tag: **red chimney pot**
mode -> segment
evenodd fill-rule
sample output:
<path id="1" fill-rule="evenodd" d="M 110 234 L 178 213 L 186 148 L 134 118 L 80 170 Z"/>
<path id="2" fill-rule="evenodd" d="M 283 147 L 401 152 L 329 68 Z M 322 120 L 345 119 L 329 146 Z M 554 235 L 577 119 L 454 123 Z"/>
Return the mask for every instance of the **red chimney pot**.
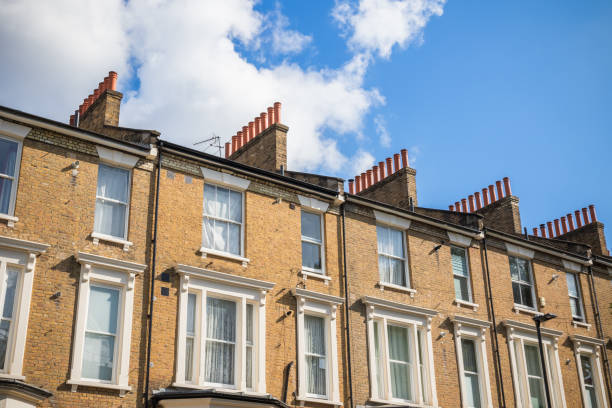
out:
<path id="1" fill-rule="evenodd" d="M 240 146 L 242 147 L 243 146 L 247 144 L 249 139 L 248 137 L 249 131 L 249 127 L 247 126 L 243 126 L 242 129 L 242 138 Z"/>
<path id="2" fill-rule="evenodd" d="M 461 201 L 461 211 L 465 213 L 467 213 L 467 200 L 464 198 L 462 198 Z"/>
<path id="3" fill-rule="evenodd" d="M 118 77 L 117 73 L 113 71 L 111 71 L 109 72 L 110 84 L 110 89 L 114 91 L 116 90 L 117 79 Z"/>
<path id="4" fill-rule="evenodd" d="M 567 213 L 567 218 L 569 226 L 569 231 L 573 231 L 575 228 L 574 229 L 574 224 L 573 220 L 572 215 L 570 212 L 568 215 Z"/>
<path id="5" fill-rule="evenodd" d="M 238 149 L 238 139 L 241 138 L 241 132 L 238 132 L 237 135 L 232 136 L 232 154 L 236 152 Z"/>
<path id="6" fill-rule="evenodd" d="M 554 236 L 559 236 L 561 233 L 559 223 L 559 219 L 555 219 L 554 221 L 555 233 L 556 235 Z"/>
<path id="7" fill-rule="evenodd" d="M 496 181 L 497 193 L 497 198 L 499 201 L 502 197 L 503 199 L 502 185 L 500 180 Z"/>
<path id="8" fill-rule="evenodd" d="M 597 222 L 597 218 L 594 205 L 592 204 L 587 208 L 589 208 L 591 220 L 591 222 Z"/>
<path id="9" fill-rule="evenodd" d="M 401 149 L 402 168 L 405 168 L 409 166 L 407 150 L 405 149 Z"/>
<path id="10" fill-rule="evenodd" d="M 582 213 L 583 217 L 584 225 L 586 225 L 590 223 L 589 221 L 587 208 L 582 208 Z"/>
<path id="11" fill-rule="evenodd" d="M 268 123 L 268 127 L 272 126 L 272 124 L 276 123 L 274 119 L 274 108 L 272 107 L 268 107 L 267 109 Z"/>
<path id="12" fill-rule="evenodd" d="M 367 170 L 367 181 L 368 187 L 372 186 L 373 184 L 373 171 L 371 170 Z"/>
<path id="13" fill-rule="evenodd" d="M 70 118 L 69 123 L 71 126 L 75 126 L 75 121 L 76 115 L 74 114 L 69 116 L 71 117 Z"/>
<path id="14" fill-rule="evenodd" d="M 378 183 L 379 179 L 379 174 L 378 167 L 376 164 L 374 167 L 373 165 L 372 173 L 373 171 L 374 184 Z"/>
<path id="15" fill-rule="evenodd" d="M 553 238 L 554 237 L 553 232 L 552 222 L 550 221 L 549 221 L 545 224 L 547 224 L 548 232 L 548 236 L 549 238 Z"/>
<path id="16" fill-rule="evenodd" d="M 491 204 L 496 201 L 495 193 L 494 191 L 494 187 L 493 185 L 489 185 L 488 188 L 489 189 L 490 201 Z"/>
<path id="17" fill-rule="evenodd" d="M 453 205 L 449 205 L 449 211 L 454 211 L 454 206 Z"/>
<path id="18" fill-rule="evenodd" d="M 274 105 L 274 123 L 281 123 L 281 103 L 279 102 L 275 102 Z"/>
<path id="19" fill-rule="evenodd" d="M 484 207 L 488 206 L 489 205 L 489 201 L 488 192 L 487 188 L 483 188 L 482 190 Z"/>
<path id="20" fill-rule="evenodd" d="M 396 172 L 400 170 L 400 155 L 398 154 L 394 154 L 393 159 L 394 159 L 394 163 L 395 171 Z"/>
<path id="21" fill-rule="evenodd" d="M 458 201 L 456 202 L 455 203 L 455 210 L 456 212 L 460 212 L 461 210 L 460 206 L 460 202 Z"/>
<path id="22" fill-rule="evenodd" d="M 503 179 L 505 196 L 510 196 L 512 195 L 511 190 L 510 181 L 508 177 L 504 177 Z"/>
<path id="23" fill-rule="evenodd" d="M 568 231 L 566 223 L 566 218 L 567 217 L 563 216 L 561 218 L 561 225 L 563 233 L 564 234 L 566 234 Z"/>
<path id="24" fill-rule="evenodd" d="M 365 172 L 362 172 L 361 175 L 362 186 L 362 190 L 364 190 L 368 188 L 369 186 L 367 175 Z"/>
<path id="25" fill-rule="evenodd" d="M 576 209 L 574 214 L 576 219 L 577 228 L 583 227 L 582 226 L 582 221 L 580 217 L 580 211 Z"/>
<path id="26" fill-rule="evenodd" d="M 349 179 L 348 183 L 349 187 L 349 192 L 350 194 L 354 194 L 354 181 L 353 179 Z"/>
<path id="27" fill-rule="evenodd" d="M 534 236 L 538 236 L 538 231 L 537 227 L 534 227 L 533 230 L 533 234 Z"/>
<path id="28" fill-rule="evenodd" d="M 262 112 L 260 113 L 261 125 L 261 132 L 263 132 L 268 126 L 266 122 L 267 116 L 268 115 L 264 112 Z"/>
<path id="29" fill-rule="evenodd" d="M 254 121 L 253 123 L 252 121 L 248 123 L 248 141 L 251 141 L 255 135 L 254 132 Z"/>
<path id="30" fill-rule="evenodd" d="M 475 192 L 474 194 L 476 203 L 476 209 L 478 210 L 482 208 L 481 199 L 480 193 L 479 192 Z"/>
<path id="31" fill-rule="evenodd" d="M 540 228 L 541 236 L 545 238 L 546 238 L 546 233 L 545 226 L 544 224 L 540 224 Z"/>
<path id="32" fill-rule="evenodd" d="M 473 195 L 469 195 L 468 197 L 469 205 L 469 211 L 470 213 L 474 212 L 475 208 L 474 203 L 474 197 Z"/>
<path id="33" fill-rule="evenodd" d="M 393 173 L 392 164 L 392 159 L 390 158 L 386 158 L 386 162 L 387 172 L 386 177 L 388 177 Z"/>
<path id="34" fill-rule="evenodd" d="M 255 136 L 259 135 L 261 132 L 261 119 L 260 117 L 256 117 L 254 120 L 255 126 L 254 130 L 255 134 Z"/>

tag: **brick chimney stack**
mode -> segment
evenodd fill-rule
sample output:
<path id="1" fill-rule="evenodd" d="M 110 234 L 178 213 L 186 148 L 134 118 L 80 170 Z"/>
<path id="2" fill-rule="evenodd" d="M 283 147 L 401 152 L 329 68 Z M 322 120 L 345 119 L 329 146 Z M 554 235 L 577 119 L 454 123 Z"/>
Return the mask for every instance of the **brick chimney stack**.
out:
<path id="1" fill-rule="evenodd" d="M 111 70 L 108 75 L 88 97 L 79 108 L 78 127 L 99 133 L 106 134 L 105 126 L 112 126 L 117 127 L 119 123 L 120 104 L 122 99 L 123 94 L 116 90 L 117 82 L 117 73 Z"/>

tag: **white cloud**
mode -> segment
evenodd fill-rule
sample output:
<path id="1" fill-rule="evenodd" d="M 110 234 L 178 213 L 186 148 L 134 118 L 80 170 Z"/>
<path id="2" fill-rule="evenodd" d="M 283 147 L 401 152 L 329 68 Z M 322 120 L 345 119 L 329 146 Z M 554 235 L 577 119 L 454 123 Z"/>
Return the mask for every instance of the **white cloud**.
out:
<path id="1" fill-rule="evenodd" d="M 277 3 L 275 13 L 274 11 L 271 26 L 273 51 L 278 54 L 293 54 L 301 52 L 304 48 L 312 42 L 312 36 L 306 35 L 294 30 L 288 29 L 289 23 L 289 19 L 281 12 L 279 3 Z"/>
<path id="2" fill-rule="evenodd" d="M 421 151 L 419 147 L 417 146 L 413 146 L 408 149 L 409 154 L 409 162 L 411 167 L 413 167 L 417 160 L 417 157 L 420 155 Z"/>
<path id="3" fill-rule="evenodd" d="M 379 114 L 375 116 L 374 121 L 375 126 L 379 139 L 381 146 L 386 147 L 390 147 L 391 143 L 391 138 L 389 133 L 386 127 L 386 121 L 383 116 Z"/>
<path id="4" fill-rule="evenodd" d="M 351 169 L 351 177 L 352 179 L 355 175 L 359 175 L 363 172 L 367 172 L 368 169 L 372 169 L 375 163 L 375 159 L 373 155 L 366 151 L 358 150 L 355 154 L 351 161 L 352 164 Z"/>
<path id="5" fill-rule="evenodd" d="M 334 18 L 345 31 L 345 35 L 349 36 L 349 46 L 358 51 L 373 52 L 384 58 L 389 58 L 393 47 L 397 45 L 403 48 L 411 43 L 420 41 L 424 27 L 433 15 L 442 16 L 445 0 L 360 0 L 357 6 L 347 0 L 338 0 L 332 12 Z"/>

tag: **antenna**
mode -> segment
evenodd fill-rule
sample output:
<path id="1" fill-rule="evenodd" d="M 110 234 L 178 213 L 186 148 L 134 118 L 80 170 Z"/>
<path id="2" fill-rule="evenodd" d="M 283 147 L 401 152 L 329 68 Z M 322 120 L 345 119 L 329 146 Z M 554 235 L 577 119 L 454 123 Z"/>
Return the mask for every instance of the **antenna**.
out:
<path id="1" fill-rule="evenodd" d="M 204 147 L 203 152 L 207 152 L 208 149 L 213 148 L 213 150 L 218 150 L 218 156 L 222 158 L 222 146 L 220 140 L 220 136 L 219 136 L 212 132 L 212 136 L 210 138 L 202 140 L 193 144 L 194 146 L 199 145 L 205 143 L 209 143 Z"/>

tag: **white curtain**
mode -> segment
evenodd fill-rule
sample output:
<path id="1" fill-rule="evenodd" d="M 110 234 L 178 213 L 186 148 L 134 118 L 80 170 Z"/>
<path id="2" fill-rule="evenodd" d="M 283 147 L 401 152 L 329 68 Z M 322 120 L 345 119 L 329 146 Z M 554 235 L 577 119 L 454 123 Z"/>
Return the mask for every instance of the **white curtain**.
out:
<path id="1" fill-rule="evenodd" d="M 234 385 L 235 381 L 234 371 L 235 367 L 236 318 L 236 302 L 208 297 L 206 311 L 207 319 L 207 336 L 205 356 L 205 381 L 210 383 Z"/>
<path id="2" fill-rule="evenodd" d="M 84 345 L 82 375 L 85 378 L 97 379 L 107 381 L 112 381 L 114 354 L 115 336 L 117 332 L 118 314 L 120 291 L 116 289 L 91 285 L 90 290 L 88 312 Z"/>
<path id="3" fill-rule="evenodd" d="M 464 381 L 466 393 L 466 403 L 469 408 L 480 408 L 481 406 L 479 383 L 478 369 L 476 355 L 476 350 L 474 341 L 469 339 L 462 339 L 461 343 L 464 371 Z"/>
<path id="4" fill-rule="evenodd" d="M 187 315 L 186 340 L 185 363 L 185 381 L 193 381 L 193 355 L 194 351 L 195 329 L 196 303 L 196 294 L 188 294 Z"/>
<path id="5" fill-rule="evenodd" d="M 579 302 L 579 293 L 577 279 L 576 275 L 570 273 L 566 273 L 566 279 L 568 287 L 568 292 L 570 299 L 570 304 L 572 315 L 578 317 L 582 316 L 581 308 Z"/>
<path id="6" fill-rule="evenodd" d="M 412 362 L 410 358 L 411 339 L 409 337 L 408 328 L 389 325 L 387 326 L 388 338 L 388 342 L 390 365 L 390 377 L 392 393 L 393 397 L 406 400 L 413 400 L 412 391 Z"/>
<path id="7" fill-rule="evenodd" d="M 403 232 L 392 228 L 378 225 L 377 228 L 378 246 L 379 260 L 379 269 L 381 273 L 381 279 L 385 282 L 402 286 L 406 286 L 406 277 L 404 261 L 396 258 L 404 258 L 404 253 Z"/>
<path id="8" fill-rule="evenodd" d="M 0 323 L 0 369 L 4 369 L 5 364 L 7 347 L 13 313 L 15 296 L 15 292 L 19 276 L 19 270 L 7 265 L 4 285 L 5 287 L 5 298 Z"/>
<path id="9" fill-rule="evenodd" d="M 203 243 L 204 247 L 234 254 L 240 255 L 242 211 L 242 194 L 228 189 L 209 184 L 205 184 L 204 189 L 204 198 Z"/>
<path id="10" fill-rule="evenodd" d="M 12 178 L 15 173 L 15 168 L 17 157 L 18 144 L 15 142 L 0 138 L 0 175 L 8 176 Z M 10 201 L 13 181 L 11 179 L 0 176 L 0 213 L 8 214 L 10 205 Z"/>
<path id="11" fill-rule="evenodd" d="M 327 395 L 326 371 L 327 367 L 325 335 L 325 323 L 324 318 L 320 317 L 305 315 L 304 320 L 305 331 L 306 353 L 307 375 L 307 392 L 311 394 L 322 395 Z"/>
<path id="12" fill-rule="evenodd" d="M 456 298 L 461 300 L 470 301 L 468 282 L 468 273 L 466 256 L 464 248 L 459 248 L 451 247 L 451 260 L 454 277 L 455 291 Z"/>
<path id="13" fill-rule="evenodd" d="M 94 226 L 95 231 L 101 233 L 121 238 L 125 238 L 125 229 L 129 183 L 129 171 L 124 169 L 116 168 L 101 164 L 99 165 L 96 208 Z"/>
<path id="14" fill-rule="evenodd" d="M 253 304 L 247 304 L 246 307 L 246 388 L 253 388 L 252 382 L 253 376 L 253 351 L 254 347 L 253 334 Z"/>

